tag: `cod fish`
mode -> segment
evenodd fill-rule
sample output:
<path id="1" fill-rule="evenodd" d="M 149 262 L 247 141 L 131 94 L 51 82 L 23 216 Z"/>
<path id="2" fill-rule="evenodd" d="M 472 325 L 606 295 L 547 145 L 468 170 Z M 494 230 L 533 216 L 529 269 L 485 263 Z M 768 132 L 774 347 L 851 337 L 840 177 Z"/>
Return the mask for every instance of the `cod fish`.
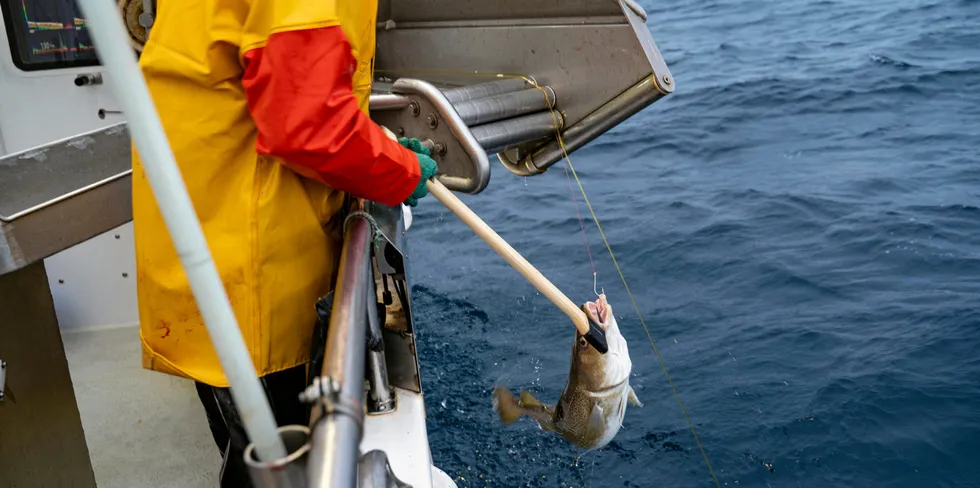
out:
<path id="1" fill-rule="evenodd" d="M 602 448 L 612 440 L 621 428 L 628 402 L 636 406 L 642 406 L 629 383 L 629 378 L 632 366 L 626 341 L 620 332 L 611 307 L 603 294 L 594 302 L 587 302 L 582 307 L 583 311 L 604 330 L 608 345 L 607 354 L 600 354 L 576 329 L 576 339 L 572 349 L 570 369 L 565 388 L 556 406 L 542 404 L 530 392 L 521 391 L 519 400 L 504 386 L 496 387 L 493 396 L 494 407 L 503 423 L 510 424 L 525 416 L 532 418 L 545 430 L 555 432 L 573 445 L 589 450 Z"/>

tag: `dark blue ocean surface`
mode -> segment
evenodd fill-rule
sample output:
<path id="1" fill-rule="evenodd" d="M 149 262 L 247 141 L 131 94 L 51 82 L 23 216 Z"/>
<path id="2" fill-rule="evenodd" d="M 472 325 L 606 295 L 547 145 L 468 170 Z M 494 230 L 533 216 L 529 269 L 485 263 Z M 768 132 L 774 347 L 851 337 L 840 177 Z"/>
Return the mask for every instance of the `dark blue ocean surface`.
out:
<path id="1" fill-rule="evenodd" d="M 647 0 L 648 23 L 676 78 L 677 91 L 571 156 L 723 486 L 761 487 L 980 487 L 980 2 L 963 0 L 703 1 L 656 3 Z M 543 400 L 554 403 L 564 385 L 573 337 L 569 321 L 437 202 L 426 199 L 417 210 L 412 235 L 414 294 L 434 462 L 467 487 L 710 487 L 714 483 L 593 224 L 586 222 L 600 277 L 631 347 L 637 393 L 646 406 L 628 409 L 623 429 L 611 446 L 575 461 L 580 452 L 527 420 L 505 427 L 493 416 L 490 394 L 495 383 L 530 389 Z M 487 191 L 464 199 L 577 303 L 592 298 L 591 270 L 562 166 L 546 174 L 524 180 L 497 167 Z"/>

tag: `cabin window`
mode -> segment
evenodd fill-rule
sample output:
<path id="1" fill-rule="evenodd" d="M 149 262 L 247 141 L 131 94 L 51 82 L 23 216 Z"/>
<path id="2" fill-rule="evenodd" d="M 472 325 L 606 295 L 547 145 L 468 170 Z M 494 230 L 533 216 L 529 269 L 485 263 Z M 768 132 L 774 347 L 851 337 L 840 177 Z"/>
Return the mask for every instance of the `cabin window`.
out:
<path id="1" fill-rule="evenodd" d="M 0 0 L 4 22 L 14 64 L 23 71 L 34 71 L 98 65 L 99 63 L 80 8 L 74 0 Z"/>

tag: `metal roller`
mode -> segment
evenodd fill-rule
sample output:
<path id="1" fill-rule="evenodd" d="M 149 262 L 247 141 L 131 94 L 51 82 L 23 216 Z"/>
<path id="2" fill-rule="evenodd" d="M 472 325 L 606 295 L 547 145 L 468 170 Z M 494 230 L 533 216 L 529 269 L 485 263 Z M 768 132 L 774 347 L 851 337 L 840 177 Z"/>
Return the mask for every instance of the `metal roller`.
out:
<path id="1" fill-rule="evenodd" d="M 555 92 L 548 86 L 539 88 L 532 88 L 514 92 L 491 96 L 454 104 L 454 107 L 467 126 L 473 126 L 498 121 L 549 109 L 555 105 Z"/>
<path id="2" fill-rule="evenodd" d="M 560 131 L 565 121 L 560 113 L 548 111 L 488 124 L 481 125 L 471 128 L 472 134 L 487 153 L 495 153 L 514 145 L 554 136 L 556 121 Z"/>
<path id="3" fill-rule="evenodd" d="M 522 78 L 508 78 L 478 84 L 448 89 L 443 91 L 443 95 L 453 104 L 496 95 L 523 90 L 533 86 Z"/>

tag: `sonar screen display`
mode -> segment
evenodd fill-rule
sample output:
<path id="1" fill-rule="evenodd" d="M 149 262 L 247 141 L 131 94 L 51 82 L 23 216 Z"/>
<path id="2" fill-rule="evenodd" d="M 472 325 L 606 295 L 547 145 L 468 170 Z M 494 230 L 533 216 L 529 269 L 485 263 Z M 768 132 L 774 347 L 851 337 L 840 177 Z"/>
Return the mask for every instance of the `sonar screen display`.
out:
<path id="1" fill-rule="evenodd" d="M 87 29 L 87 25 L 79 7 L 74 0 L 0 0 L 14 62 L 18 68 L 28 71 L 98 65 L 98 59 Z"/>

